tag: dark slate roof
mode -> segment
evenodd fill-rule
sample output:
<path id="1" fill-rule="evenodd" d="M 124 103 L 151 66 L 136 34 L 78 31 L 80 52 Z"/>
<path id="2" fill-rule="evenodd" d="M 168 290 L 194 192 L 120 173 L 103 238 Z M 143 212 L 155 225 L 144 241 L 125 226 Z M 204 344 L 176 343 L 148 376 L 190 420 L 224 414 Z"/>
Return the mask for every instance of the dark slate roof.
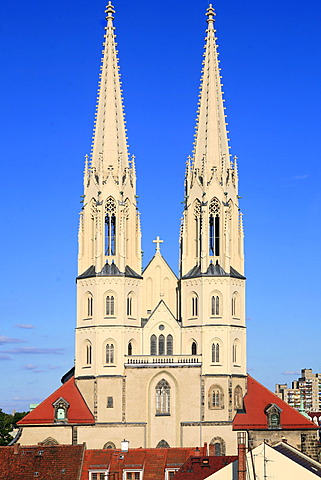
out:
<path id="1" fill-rule="evenodd" d="M 241 279 L 245 279 L 246 278 L 239 273 L 232 267 L 230 267 L 230 273 L 226 273 L 224 269 L 216 262 L 216 265 L 211 262 L 208 267 L 206 271 L 207 272 L 201 272 L 201 268 L 197 265 L 194 267 L 184 276 L 181 278 L 186 279 L 200 277 L 217 277 L 221 276 L 237 278 Z"/>
<path id="2" fill-rule="evenodd" d="M 282 442 L 272 448 L 287 457 L 316 475 L 316 476 L 321 477 L 321 465 L 317 462 L 314 461 L 295 448 L 286 444 Z"/>
<path id="3" fill-rule="evenodd" d="M 17 444 L 13 446 L 6 446 L 0 447 L 0 476 L 1 480 L 24 480 L 37 478 L 40 480 L 60 480 L 64 479 L 69 480 L 78 480 L 81 475 L 85 445 L 68 445 L 46 446 L 41 445 L 33 446 L 20 446 Z"/>
<path id="4" fill-rule="evenodd" d="M 126 272 L 122 273 L 114 262 L 110 263 L 106 262 L 106 263 L 100 272 L 96 273 L 94 266 L 89 267 L 85 272 L 77 277 L 77 279 L 81 279 L 99 276 L 122 276 L 141 279 L 142 277 L 134 271 L 131 267 L 127 266 L 125 267 L 125 271 Z"/>

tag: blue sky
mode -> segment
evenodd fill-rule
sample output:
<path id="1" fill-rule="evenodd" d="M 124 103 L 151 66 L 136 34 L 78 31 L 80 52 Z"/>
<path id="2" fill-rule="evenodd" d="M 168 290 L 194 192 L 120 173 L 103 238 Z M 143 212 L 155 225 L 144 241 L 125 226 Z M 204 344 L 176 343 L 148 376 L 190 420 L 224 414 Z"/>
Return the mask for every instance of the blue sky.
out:
<path id="1" fill-rule="evenodd" d="M 1 105 L 0 129 L 2 165 L 1 208 L 2 234 L 0 238 L 2 277 L 0 348 L 0 408 L 6 411 L 27 409 L 30 403 L 38 403 L 60 385 L 60 378 L 74 363 L 75 291 L 78 222 L 82 189 L 83 158 L 90 148 L 104 24 L 104 1 L 66 0 L 57 6 L 50 2 L 11 0 L 0 5 L 1 75 L 0 79 Z M 290 0 L 264 2 L 231 0 L 217 0 L 214 4 L 217 14 L 216 24 L 231 142 L 231 153 L 239 157 L 241 207 L 244 214 L 246 250 L 248 350 L 248 371 L 272 390 L 275 383 L 291 381 L 303 367 L 321 371 L 319 339 L 320 309 L 321 227 L 320 154 L 319 150 L 321 115 L 320 83 L 321 3 L 315 0 L 304 3 Z M 185 158 L 191 153 L 206 23 L 204 14 L 209 2 L 197 0 L 152 2 L 115 0 L 117 33 L 131 153 L 137 156 L 139 206 L 142 216 L 144 263 L 148 262 L 154 251 L 153 239 L 159 234 L 163 239 L 162 254 L 177 272 L 179 222 L 182 209 Z"/>

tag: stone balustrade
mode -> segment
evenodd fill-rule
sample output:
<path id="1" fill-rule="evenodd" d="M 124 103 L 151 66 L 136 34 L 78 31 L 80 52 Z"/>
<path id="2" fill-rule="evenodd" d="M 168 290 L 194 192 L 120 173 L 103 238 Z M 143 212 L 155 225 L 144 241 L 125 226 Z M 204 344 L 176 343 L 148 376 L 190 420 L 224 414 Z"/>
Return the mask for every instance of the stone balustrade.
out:
<path id="1" fill-rule="evenodd" d="M 197 367 L 202 366 L 201 355 L 157 355 L 153 356 L 149 355 L 134 355 L 130 356 L 125 356 L 125 367 L 135 368 L 154 367 L 158 366 L 177 367 L 185 367 L 183 366 L 192 367 Z"/>

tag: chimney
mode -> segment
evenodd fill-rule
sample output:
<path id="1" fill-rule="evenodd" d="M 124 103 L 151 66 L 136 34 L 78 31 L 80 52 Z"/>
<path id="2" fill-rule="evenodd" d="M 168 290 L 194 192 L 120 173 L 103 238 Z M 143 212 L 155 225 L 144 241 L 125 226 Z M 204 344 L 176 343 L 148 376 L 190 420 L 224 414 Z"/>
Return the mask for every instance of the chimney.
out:
<path id="1" fill-rule="evenodd" d="M 240 432 L 237 434 L 238 446 L 238 480 L 246 480 L 246 433 L 244 432 Z"/>
<path id="2" fill-rule="evenodd" d="M 13 446 L 13 454 L 16 455 L 19 453 L 20 445 L 19 443 L 15 443 Z"/>

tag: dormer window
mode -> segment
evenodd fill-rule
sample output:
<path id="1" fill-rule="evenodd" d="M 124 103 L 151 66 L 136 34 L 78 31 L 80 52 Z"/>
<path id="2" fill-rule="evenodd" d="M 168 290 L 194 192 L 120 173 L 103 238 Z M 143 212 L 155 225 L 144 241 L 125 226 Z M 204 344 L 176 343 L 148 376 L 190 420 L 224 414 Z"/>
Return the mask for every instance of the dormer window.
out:
<path id="1" fill-rule="evenodd" d="M 57 401 L 53 403 L 54 411 L 54 421 L 57 423 L 64 423 L 68 422 L 68 412 L 69 404 L 64 398 L 60 397 Z"/>
<path id="2" fill-rule="evenodd" d="M 265 413 L 267 417 L 268 428 L 273 430 L 274 429 L 281 429 L 281 421 L 280 419 L 282 410 L 275 404 L 271 404 L 265 409 Z"/>

